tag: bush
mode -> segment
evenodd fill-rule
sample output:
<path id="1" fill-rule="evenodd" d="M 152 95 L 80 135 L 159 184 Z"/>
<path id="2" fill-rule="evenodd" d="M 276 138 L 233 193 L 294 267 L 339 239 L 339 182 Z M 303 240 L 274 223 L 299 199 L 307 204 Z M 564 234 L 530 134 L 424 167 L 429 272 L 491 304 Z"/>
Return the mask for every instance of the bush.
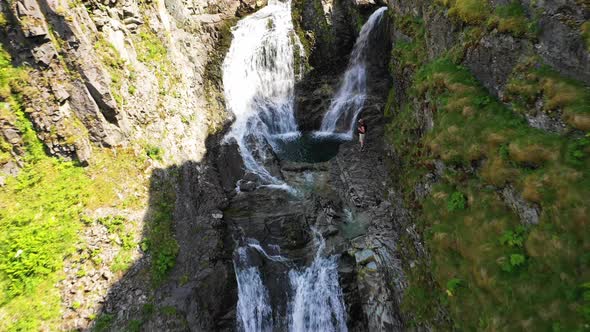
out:
<path id="1" fill-rule="evenodd" d="M 525 15 L 525 9 L 519 1 L 515 1 L 506 5 L 498 5 L 495 9 L 494 14 L 488 21 L 488 26 L 491 28 L 497 28 L 499 32 L 503 33 L 507 32 L 519 37 L 528 33 L 532 34 L 528 21 Z"/>
<path id="2" fill-rule="evenodd" d="M 448 295 L 452 297 L 455 292 L 455 290 L 461 286 L 462 286 L 463 282 L 461 279 L 457 278 L 452 278 L 447 282 L 446 287 L 447 296 Z"/>
<path id="3" fill-rule="evenodd" d="M 489 4 L 486 0 L 456 0 L 454 4 L 450 7 L 449 12 L 449 16 L 468 24 L 475 25 L 479 24 L 485 21 L 491 14 L 491 10 Z"/>
<path id="4" fill-rule="evenodd" d="M 163 150 L 159 147 L 151 145 L 149 145 L 144 149 L 146 149 L 146 153 L 149 158 L 160 161 L 163 159 Z"/>
<path id="5" fill-rule="evenodd" d="M 456 191 L 451 194 L 447 202 L 447 210 L 451 212 L 455 211 L 464 210 L 466 206 L 466 199 L 463 193 Z"/>
<path id="6" fill-rule="evenodd" d="M 511 247 L 522 247 L 524 243 L 524 238 L 525 228 L 522 226 L 518 226 L 514 231 L 510 230 L 505 231 L 502 235 L 499 240 L 500 244 L 505 245 Z"/>

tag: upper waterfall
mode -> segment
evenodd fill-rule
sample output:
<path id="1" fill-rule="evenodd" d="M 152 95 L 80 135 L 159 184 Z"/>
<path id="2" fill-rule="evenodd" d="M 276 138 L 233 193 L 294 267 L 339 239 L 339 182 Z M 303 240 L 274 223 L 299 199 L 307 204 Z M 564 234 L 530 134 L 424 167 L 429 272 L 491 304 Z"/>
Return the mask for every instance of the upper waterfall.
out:
<path id="1" fill-rule="evenodd" d="M 276 138 L 288 135 L 299 135 L 293 112 L 295 75 L 294 66 L 294 46 L 303 50 L 294 31 L 291 14 L 291 1 L 270 0 L 267 6 L 255 13 L 241 20 L 233 30 L 234 39 L 223 63 L 223 84 L 227 108 L 236 117 L 231 129 L 226 137 L 226 141 L 232 138 L 236 140 L 246 168 L 261 177 L 264 181 L 275 184 L 279 182 L 262 164 L 270 155 L 269 146 L 276 148 Z"/>
<path id="2" fill-rule="evenodd" d="M 338 133 L 343 134 L 348 137 L 352 137 L 354 122 L 364 105 L 367 93 L 366 74 L 366 61 L 369 49 L 369 44 L 370 36 L 375 27 L 379 24 L 387 7 L 382 7 L 374 12 L 363 26 L 359 35 L 355 43 L 351 57 L 341 85 L 332 101 L 328 111 L 324 117 L 320 128 L 320 132 L 329 134 Z"/>

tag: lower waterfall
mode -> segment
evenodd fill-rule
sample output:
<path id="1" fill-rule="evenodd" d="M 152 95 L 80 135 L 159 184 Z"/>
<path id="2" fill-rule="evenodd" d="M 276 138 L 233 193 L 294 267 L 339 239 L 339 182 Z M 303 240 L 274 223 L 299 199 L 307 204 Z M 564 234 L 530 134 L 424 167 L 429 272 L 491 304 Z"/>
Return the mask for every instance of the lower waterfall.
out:
<path id="1" fill-rule="evenodd" d="M 263 275 L 255 263 L 256 259 L 249 257 L 250 253 L 254 253 L 264 260 L 266 264 L 282 264 L 289 267 L 288 274 L 289 283 L 285 285 L 287 297 L 283 299 L 287 307 L 287 317 L 281 318 L 292 332 L 315 331 L 335 331 L 342 332 L 347 331 L 346 320 L 346 312 L 338 277 L 338 262 L 336 256 L 323 257 L 322 253 L 325 248 L 325 241 L 319 232 L 312 228 L 314 235 L 314 243 L 317 249 L 314 259 L 310 266 L 302 269 L 294 267 L 288 258 L 279 255 L 269 254 L 254 240 L 248 240 L 248 244 L 238 248 L 234 256 L 234 265 L 238 286 L 237 321 L 238 330 L 247 332 L 262 331 L 271 331 L 278 325 L 285 325 L 274 321 L 273 310 L 268 290 L 265 284 Z"/>
<path id="2" fill-rule="evenodd" d="M 318 231 L 312 228 L 314 235 L 314 240 L 318 246 L 315 258 L 311 265 L 302 271 L 290 270 L 289 276 L 294 295 L 289 304 L 289 330 L 293 332 L 308 331 L 347 331 L 346 320 L 346 313 L 341 289 L 338 278 L 338 264 L 336 256 L 322 257 L 322 253 L 325 247 L 325 240 Z"/>

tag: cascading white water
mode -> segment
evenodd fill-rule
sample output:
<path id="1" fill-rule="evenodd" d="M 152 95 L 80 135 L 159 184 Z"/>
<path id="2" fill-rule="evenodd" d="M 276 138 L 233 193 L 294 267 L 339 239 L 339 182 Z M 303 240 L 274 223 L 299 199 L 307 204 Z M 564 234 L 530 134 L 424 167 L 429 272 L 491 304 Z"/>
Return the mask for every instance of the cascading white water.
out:
<path id="1" fill-rule="evenodd" d="M 237 319 L 238 330 L 246 332 L 272 331 L 273 326 L 272 313 L 272 308 L 270 304 L 268 290 L 264 285 L 258 268 L 254 266 L 249 266 L 247 255 L 247 247 L 241 247 L 237 249 L 237 256 L 234 260 L 234 268 L 236 275 L 238 288 Z"/>
<path id="2" fill-rule="evenodd" d="M 343 81 L 322 121 L 319 134 L 333 134 L 338 133 L 348 138 L 352 138 L 354 123 L 365 102 L 367 90 L 366 77 L 366 64 L 369 48 L 369 42 L 371 33 L 380 22 L 387 7 L 382 7 L 373 13 L 368 20 L 363 26 L 354 46 L 347 70 L 344 75 Z"/>
<path id="3" fill-rule="evenodd" d="M 236 140 L 246 168 L 259 176 L 268 183 L 281 184 L 278 180 L 272 176 L 262 164 L 269 157 L 268 144 L 275 149 L 275 141 L 277 137 L 295 136 L 299 134 L 293 112 L 295 75 L 294 70 L 294 47 L 299 47 L 299 54 L 303 54 L 303 48 L 294 31 L 291 14 L 291 0 L 269 0 L 268 5 L 257 12 L 241 20 L 233 30 L 234 39 L 223 63 L 223 83 L 227 109 L 236 117 L 231 129 L 226 138 L 226 142 L 232 138 Z"/>
<path id="4" fill-rule="evenodd" d="M 321 256 L 325 246 L 325 241 L 319 232 L 312 227 L 317 251 L 314 260 L 310 266 L 302 270 L 295 269 L 290 260 L 278 254 L 268 254 L 257 241 L 250 239 L 246 245 L 238 248 L 234 257 L 234 265 L 238 286 L 237 321 L 239 330 L 247 332 L 256 331 L 271 331 L 274 325 L 272 308 L 270 304 L 269 291 L 265 286 L 259 270 L 256 266 L 252 266 L 249 261 L 248 250 L 253 249 L 270 262 L 282 264 L 290 269 L 288 274 L 290 285 L 284 285 L 291 288 L 292 293 L 287 306 L 287 316 L 286 320 L 289 331 L 296 332 L 321 331 L 347 331 L 345 306 L 338 278 L 338 264 L 336 256 L 326 257 Z M 278 251 L 278 247 L 273 250 Z"/>
<path id="5" fill-rule="evenodd" d="M 318 246 L 315 258 L 311 265 L 302 271 L 292 270 L 288 273 L 294 294 L 288 308 L 289 320 L 289 330 L 293 332 L 322 331 L 347 331 L 345 307 L 338 279 L 338 265 L 336 256 L 323 257 L 322 253 L 325 247 L 325 241 L 321 235 L 316 229 L 312 228 L 314 235 L 314 240 Z"/>

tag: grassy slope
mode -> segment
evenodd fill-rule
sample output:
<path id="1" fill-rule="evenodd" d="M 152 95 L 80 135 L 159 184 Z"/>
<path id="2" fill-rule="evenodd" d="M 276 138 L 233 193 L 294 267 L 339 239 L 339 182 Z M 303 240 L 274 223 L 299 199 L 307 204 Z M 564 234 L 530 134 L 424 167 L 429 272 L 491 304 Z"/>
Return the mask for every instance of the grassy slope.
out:
<path id="1" fill-rule="evenodd" d="M 393 70 L 408 68 L 416 70 L 410 94 L 419 101 L 417 105 L 407 103 L 397 110 L 393 109 L 394 91 L 386 113 L 392 117 L 388 135 L 403 161 L 401 180 L 409 204 L 415 208 L 417 222 L 422 231 L 433 259 L 433 266 L 419 266 L 408 271 L 410 286 L 403 307 L 414 314 L 415 323 L 432 321 L 436 315 L 435 308 L 441 304 L 447 306 L 457 328 L 461 330 L 488 330 L 581 331 L 588 328 L 590 306 L 588 286 L 590 279 L 590 242 L 588 235 L 590 213 L 587 200 L 590 195 L 590 137 L 565 137 L 530 128 L 519 115 L 490 96 L 467 70 L 448 58 L 442 58 L 426 64 L 421 53 L 423 40 L 420 20 L 402 16 L 397 20 L 399 29 L 414 37 L 412 43 L 403 43 L 395 47 Z M 537 204 L 542 210 L 539 225 L 523 228 L 518 217 L 503 201 L 499 191 L 509 184 L 529 202 Z M 577 98 L 570 98 L 558 106 L 576 112 L 586 106 L 589 91 L 549 70 L 539 70 L 536 77 L 539 82 L 550 77 L 559 88 L 575 91 Z M 448 167 L 443 176 L 426 198 L 416 199 L 411 190 L 433 167 L 436 159 L 443 160 Z M 423 137 L 416 135 L 420 130 L 415 109 L 423 109 L 426 99 L 434 113 L 434 129 Z M 560 93 L 548 93 L 541 89 L 537 92 L 547 100 Z M 439 291 L 431 293 L 430 272 Z M 533 79 L 530 75 L 515 73 L 515 80 L 523 76 Z"/>
<path id="2" fill-rule="evenodd" d="M 54 284 L 63 276 L 62 269 L 64 258 L 74 255 L 79 240 L 78 233 L 87 222 L 83 212 L 100 207 L 130 208 L 135 209 L 144 207 L 147 190 L 146 178 L 142 175 L 147 166 L 146 162 L 147 156 L 129 149 L 96 150 L 93 156 L 92 166 L 85 168 L 46 155 L 42 146 L 20 105 L 20 96 L 28 74 L 24 68 L 13 68 L 8 54 L 0 49 L 0 101 L 1 117 L 15 123 L 23 135 L 26 152 L 24 159 L 24 167 L 16 178 L 7 177 L 6 185 L 0 188 L 0 330 L 15 331 L 27 331 L 43 329 L 56 330 L 61 317 L 60 309 L 61 305 L 60 295 Z M 160 281 L 173 264 L 176 253 L 176 244 L 172 235 L 171 222 L 173 195 L 163 195 L 154 208 L 154 218 L 146 224 L 147 238 L 144 246 L 153 256 L 153 280 Z M 123 240 L 124 246 L 111 269 L 124 271 L 132 263 L 124 259 L 138 244 L 120 227 L 113 228 Z M 10 158 L 9 147 L 3 140 L 1 156 L 6 159 Z"/>

